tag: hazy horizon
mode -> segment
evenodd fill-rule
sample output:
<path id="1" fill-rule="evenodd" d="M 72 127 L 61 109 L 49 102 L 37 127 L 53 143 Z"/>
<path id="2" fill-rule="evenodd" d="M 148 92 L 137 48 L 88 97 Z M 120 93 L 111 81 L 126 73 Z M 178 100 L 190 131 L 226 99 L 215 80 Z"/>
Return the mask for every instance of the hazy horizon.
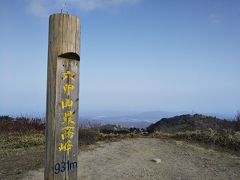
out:
<path id="1" fill-rule="evenodd" d="M 137 118 L 134 120 L 139 121 L 153 121 L 152 119 L 154 116 L 156 121 L 161 119 L 162 118 L 166 118 L 181 115 L 191 114 L 189 115 L 199 114 L 216 117 L 222 119 L 234 120 L 238 112 L 230 113 L 206 112 L 199 112 L 191 110 L 187 111 L 175 111 L 177 112 L 171 111 L 163 111 L 159 110 L 145 111 L 121 111 L 107 110 L 99 111 L 101 110 L 92 111 L 88 111 L 82 112 L 80 109 L 79 116 L 79 121 L 84 120 L 82 121 L 89 120 L 98 120 L 96 119 L 102 120 L 107 119 L 111 119 L 113 123 L 118 120 L 121 119 L 121 121 L 127 121 L 132 118 Z M 45 113 L 35 112 L 29 112 L 25 113 L 14 113 L 10 114 L 6 113 L 4 114 L 0 114 L 0 116 L 5 116 L 17 117 L 38 118 L 44 119 L 46 114 Z"/>

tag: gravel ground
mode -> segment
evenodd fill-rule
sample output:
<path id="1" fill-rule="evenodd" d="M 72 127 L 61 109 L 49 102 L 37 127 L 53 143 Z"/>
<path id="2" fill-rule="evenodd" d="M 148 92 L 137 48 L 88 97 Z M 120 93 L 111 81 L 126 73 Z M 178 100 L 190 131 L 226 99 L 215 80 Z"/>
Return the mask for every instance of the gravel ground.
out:
<path id="1" fill-rule="evenodd" d="M 181 141 L 163 139 L 147 138 L 139 138 L 137 139 L 127 139 L 116 142 L 108 143 L 99 143 L 97 147 L 92 150 L 80 152 L 78 166 L 78 179 L 85 180 L 107 180 L 122 179 L 137 180 L 141 179 L 152 180 L 203 180 L 208 179 L 215 180 L 228 180 L 226 179 L 240 180 L 240 157 L 226 152 L 218 151 L 204 148 L 199 145 L 191 144 Z M 43 169 L 40 170 L 28 172 L 24 178 L 28 180 L 43 180 Z M 161 162 L 157 163 L 152 160 L 158 158 Z"/>

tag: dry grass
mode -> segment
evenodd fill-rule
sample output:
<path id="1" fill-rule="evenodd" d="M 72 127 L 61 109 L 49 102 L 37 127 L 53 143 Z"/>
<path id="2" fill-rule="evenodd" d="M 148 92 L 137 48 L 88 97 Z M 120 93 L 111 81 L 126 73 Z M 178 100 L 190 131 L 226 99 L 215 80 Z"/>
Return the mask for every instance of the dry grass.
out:
<path id="1" fill-rule="evenodd" d="M 187 141 L 200 142 L 211 145 L 215 145 L 219 146 L 236 151 L 240 151 L 240 133 L 238 130 L 237 132 L 233 131 L 225 131 L 227 130 L 219 131 L 215 131 L 211 129 L 207 130 L 209 131 L 200 131 L 198 130 L 194 131 L 190 131 L 171 133 L 165 133 L 157 132 L 152 134 L 151 137 L 171 138 L 178 139 L 186 140 Z"/>
<path id="2" fill-rule="evenodd" d="M 130 138 L 140 137 L 142 135 L 133 133 L 124 134 L 110 133 L 106 134 L 99 131 L 101 130 L 94 128 L 82 128 L 80 129 L 79 130 L 79 146 L 82 147 L 80 146 L 90 145 L 95 143 L 99 141 L 116 141 L 121 139 Z"/>

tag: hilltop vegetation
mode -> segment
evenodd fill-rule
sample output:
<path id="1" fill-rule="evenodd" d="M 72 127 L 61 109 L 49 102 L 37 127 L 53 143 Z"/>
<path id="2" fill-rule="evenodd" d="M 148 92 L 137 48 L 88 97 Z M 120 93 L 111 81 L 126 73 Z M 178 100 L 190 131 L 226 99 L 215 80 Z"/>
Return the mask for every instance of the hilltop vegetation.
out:
<path id="1" fill-rule="evenodd" d="M 202 142 L 206 144 L 212 144 L 220 146 L 237 151 L 240 151 L 240 119 L 233 121 L 222 120 L 215 117 L 200 115 L 196 114 L 194 115 L 185 115 L 177 116 L 170 118 L 165 118 L 151 125 L 147 128 L 148 132 L 152 133 L 152 137 L 165 137 L 179 139 L 183 139 L 189 141 Z"/>
<path id="2" fill-rule="evenodd" d="M 19 117 L 14 118 L 9 116 L 0 116 L 0 156 L 4 156 L 11 153 L 12 151 L 14 152 L 19 149 L 23 148 L 27 148 L 42 145 L 44 145 L 45 139 L 45 124 L 43 120 L 39 118 L 35 118 Z M 78 137 L 79 135 L 79 145 L 82 149 L 85 146 L 93 144 L 99 141 L 113 141 L 117 139 L 121 139 L 127 137 L 133 137 L 133 135 L 123 135 L 131 132 L 126 128 L 115 125 L 110 125 L 102 126 L 93 124 L 86 128 L 80 127 Z"/>
<path id="3" fill-rule="evenodd" d="M 14 118 L 7 116 L 0 116 L 0 157 L 2 156 L 11 155 L 12 153 L 23 149 L 21 148 L 26 148 L 41 145 L 43 145 L 44 141 L 44 133 L 45 125 L 46 124 L 42 123 L 41 119 L 36 118 L 32 118 L 20 117 Z"/>
<path id="4" fill-rule="evenodd" d="M 213 130 L 219 131 L 226 130 L 236 131 L 240 131 L 240 121 L 234 121 L 222 120 L 215 117 L 210 116 L 206 116 L 198 114 L 192 115 L 187 114 L 187 115 L 176 116 L 171 118 L 164 118 L 157 122 L 149 126 L 147 129 L 150 132 L 160 131 L 163 132 L 178 132 L 189 131 L 193 131 L 197 130 L 204 131 L 208 130 L 210 128 Z"/>
<path id="5" fill-rule="evenodd" d="M 43 122 L 40 118 L 36 118 L 18 117 L 14 118 L 9 116 L 0 116 L 0 134 L 20 134 L 37 133 L 42 133 L 45 128 L 45 124 Z"/>

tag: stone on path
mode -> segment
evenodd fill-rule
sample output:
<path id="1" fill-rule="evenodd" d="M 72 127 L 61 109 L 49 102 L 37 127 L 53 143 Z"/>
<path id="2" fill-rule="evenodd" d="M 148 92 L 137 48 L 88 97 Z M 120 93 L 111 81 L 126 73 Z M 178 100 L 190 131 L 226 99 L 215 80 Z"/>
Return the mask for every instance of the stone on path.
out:
<path id="1" fill-rule="evenodd" d="M 153 158 L 155 159 L 152 159 L 152 161 L 158 164 L 161 163 L 161 159 L 157 158 Z"/>

